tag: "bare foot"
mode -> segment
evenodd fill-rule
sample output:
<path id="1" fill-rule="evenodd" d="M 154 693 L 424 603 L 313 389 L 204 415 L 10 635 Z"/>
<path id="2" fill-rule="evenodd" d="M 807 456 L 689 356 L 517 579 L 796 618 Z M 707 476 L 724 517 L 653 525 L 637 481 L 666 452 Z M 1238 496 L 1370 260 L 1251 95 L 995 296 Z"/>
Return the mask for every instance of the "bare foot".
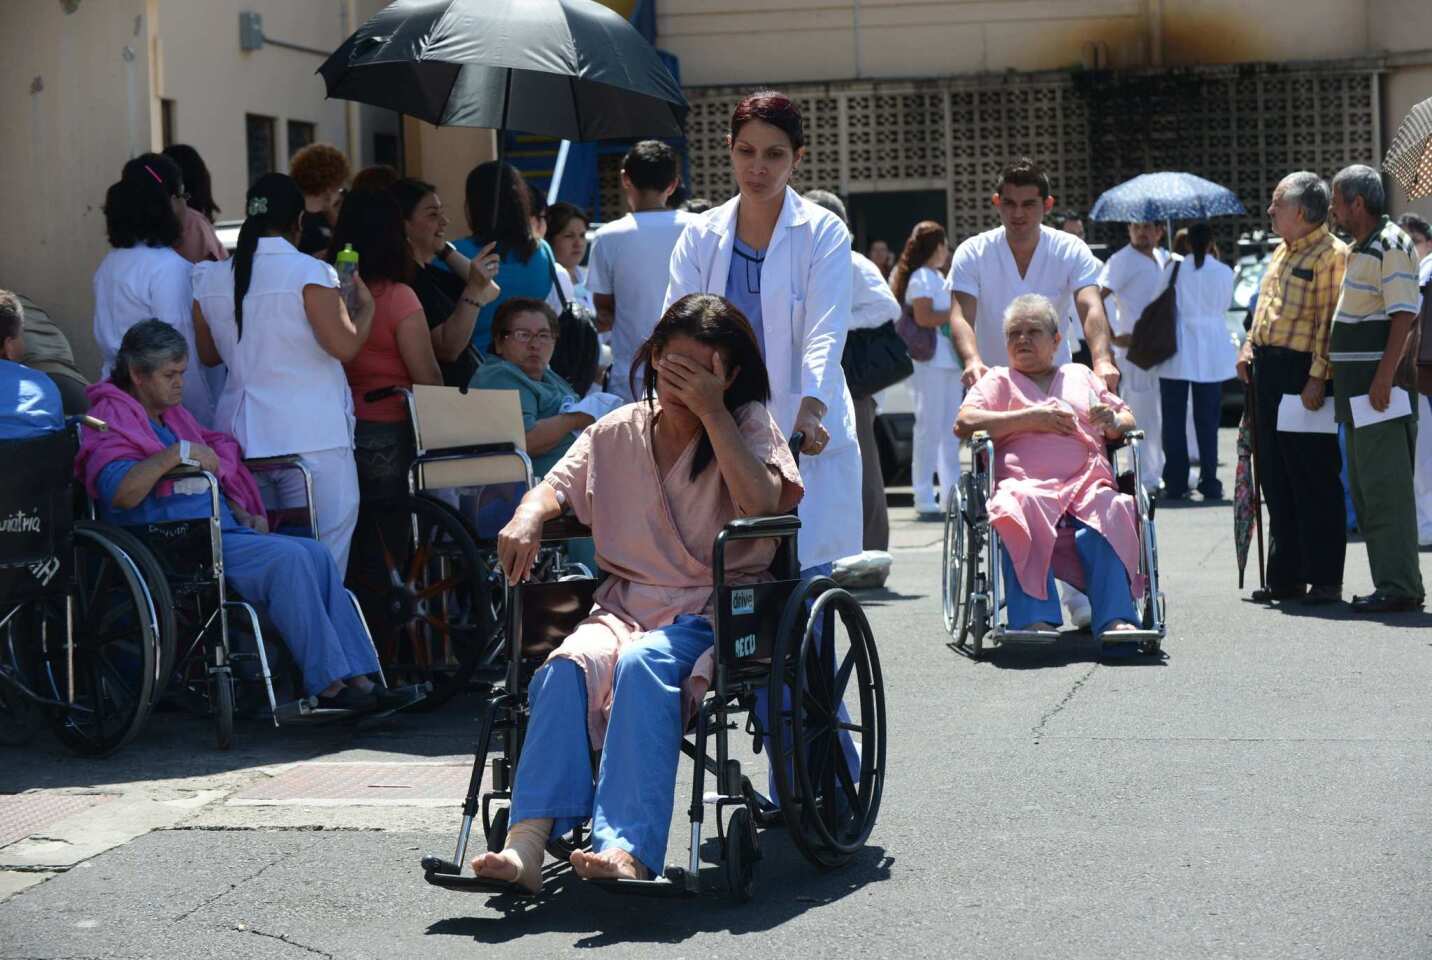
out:
<path id="1" fill-rule="evenodd" d="M 1058 632 L 1058 625 L 1043 621 L 1037 621 L 1023 628 L 1022 631 L 1035 632 Z"/>
<path id="2" fill-rule="evenodd" d="M 575 872 L 583 879 L 623 879 L 646 880 L 650 879 L 650 874 L 646 867 L 625 851 L 619 848 L 613 848 L 599 853 L 591 853 L 584 851 L 575 851 L 570 857 L 570 862 Z"/>
<path id="3" fill-rule="evenodd" d="M 471 860 L 471 867 L 477 876 L 489 879 L 516 884 L 533 893 L 539 892 L 541 885 L 540 869 L 532 871 L 524 877 L 522 861 L 516 850 L 509 848 L 499 853 L 483 853 Z"/>
<path id="4" fill-rule="evenodd" d="M 1117 620 L 1110 624 L 1103 633 L 1104 637 L 1110 634 L 1132 632 L 1138 629 L 1134 624 L 1124 620 Z"/>

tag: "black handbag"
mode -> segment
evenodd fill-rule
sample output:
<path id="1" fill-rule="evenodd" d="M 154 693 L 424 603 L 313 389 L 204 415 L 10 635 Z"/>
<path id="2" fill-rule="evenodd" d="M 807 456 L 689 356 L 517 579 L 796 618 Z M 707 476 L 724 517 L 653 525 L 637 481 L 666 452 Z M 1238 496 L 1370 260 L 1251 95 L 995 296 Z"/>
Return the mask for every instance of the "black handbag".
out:
<path id="1" fill-rule="evenodd" d="M 600 344 L 593 311 L 577 301 L 568 301 L 563 293 L 556 272 L 556 262 L 543 250 L 543 255 L 548 257 L 549 272 L 553 286 L 562 305 L 562 310 L 559 316 L 559 332 L 550 367 L 572 387 L 579 397 L 584 396 L 596 379 L 600 360 Z"/>
<path id="2" fill-rule="evenodd" d="M 1176 282 L 1181 261 L 1174 261 L 1172 275 L 1166 289 L 1146 307 L 1136 322 L 1131 334 L 1131 341 L 1126 353 L 1130 362 L 1145 370 L 1149 370 L 1173 356 L 1177 351 Z"/>
<path id="3" fill-rule="evenodd" d="M 913 372 L 913 362 L 905 341 L 898 333 L 894 321 L 889 321 L 878 327 L 852 330 L 848 332 L 842 358 L 842 365 L 852 398 L 861 398 L 873 395 L 911 376 Z"/>

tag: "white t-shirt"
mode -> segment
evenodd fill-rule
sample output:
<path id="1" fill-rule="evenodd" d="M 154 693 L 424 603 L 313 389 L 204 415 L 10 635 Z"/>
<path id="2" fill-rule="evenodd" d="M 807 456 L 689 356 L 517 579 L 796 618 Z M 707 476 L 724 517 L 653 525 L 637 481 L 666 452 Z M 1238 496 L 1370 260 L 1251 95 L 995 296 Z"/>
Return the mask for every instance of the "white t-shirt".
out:
<path id="1" fill-rule="evenodd" d="M 977 298 L 977 310 L 973 325 L 980 357 L 987 366 L 1008 365 L 1008 356 L 1003 327 L 1003 315 L 1010 302 L 1023 294 L 1040 294 L 1050 299 L 1061 318 L 1072 309 L 1074 295 L 1080 289 L 1097 284 L 1102 265 L 1083 240 L 1074 235 L 1041 225 L 1040 239 L 1024 276 L 1020 275 L 1003 226 L 969 238 L 956 249 L 946 285 L 953 291 Z M 1061 364 L 1071 361 L 1072 350 L 1067 340 L 1062 342 L 1054 362 Z"/>
<path id="2" fill-rule="evenodd" d="M 900 308 L 878 267 L 864 255 L 851 251 L 853 285 L 851 315 L 849 329 L 872 329 L 899 318 Z"/>
<path id="3" fill-rule="evenodd" d="M 1113 291 L 1116 309 L 1108 312 L 1112 332 L 1117 336 L 1130 334 L 1142 313 L 1164 288 L 1164 269 L 1170 261 L 1170 254 L 1162 248 L 1155 247 L 1152 258 L 1127 245 L 1111 255 L 1099 278 L 1100 285 Z"/>
<path id="4" fill-rule="evenodd" d="M 948 312 L 951 306 L 952 294 L 945 281 L 935 269 L 923 265 L 910 275 L 905 294 L 905 304 L 912 304 L 916 298 L 929 298 L 932 302 L 932 308 L 936 313 Z M 936 368 L 959 370 L 961 366 L 950 339 L 947 326 L 935 329 L 936 345 L 934 356 L 927 362 Z"/>
<path id="5" fill-rule="evenodd" d="M 210 380 L 200 372 L 195 346 L 192 313 L 191 263 L 171 248 L 137 245 L 133 247 L 111 249 L 92 277 L 95 308 L 93 328 L 102 361 L 101 378 L 108 378 L 123 337 L 132 326 L 146 319 L 159 319 L 172 326 L 183 335 L 189 346 L 189 370 L 184 379 L 183 405 L 203 425 L 212 426 L 214 401 Z"/>
<path id="6" fill-rule="evenodd" d="M 682 232 L 697 217 L 681 211 L 662 210 L 632 213 L 604 226 L 596 233 L 589 259 L 587 287 L 591 294 L 612 295 L 616 303 L 611 342 L 613 362 L 609 390 L 631 401 L 629 382 L 630 368 L 637 352 L 651 333 L 662 314 L 668 280 L 671 255 Z"/>

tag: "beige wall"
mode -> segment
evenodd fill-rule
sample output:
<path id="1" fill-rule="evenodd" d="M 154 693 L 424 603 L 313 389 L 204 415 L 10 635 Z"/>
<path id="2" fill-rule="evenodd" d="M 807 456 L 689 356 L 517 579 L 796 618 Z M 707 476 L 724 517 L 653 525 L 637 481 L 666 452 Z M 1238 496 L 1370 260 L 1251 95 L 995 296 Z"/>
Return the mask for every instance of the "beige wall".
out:
<path id="1" fill-rule="evenodd" d="M 0 235 L 0 287 L 19 289 L 49 309 L 70 335 L 80 366 L 93 371 L 99 367 L 91 335 L 91 274 L 108 249 L 101 210 L 105 191 L 129 156 L 147 149 L 151 141 L 149 70 L 151 17 L 147 0 L 110 0 L 82 3 L 68 16 L 56 0 L 5 0 L 0 5 L 0 118 L 4 118 L 6 145 L 0 152 L 0 202 L 5 212 L 5 230 Z"/>
<path id="2" fill-rule="evenodd" d="M 1422 0 L 775 0 L 659 0 L 658 43 L 681 58 L 683 83 L 696 86 L 864 78 L 905 78 L 1011 70 L 1030 71 L 1094 65 L 1092 45 L 1101 45 L 1099 65 L 1115 68 L 1157 65 L 1154 51 L 1161 51 L 1164 65 L 1349 58 L 1382 51 L 1432 47 L 1432 4 Z"/>

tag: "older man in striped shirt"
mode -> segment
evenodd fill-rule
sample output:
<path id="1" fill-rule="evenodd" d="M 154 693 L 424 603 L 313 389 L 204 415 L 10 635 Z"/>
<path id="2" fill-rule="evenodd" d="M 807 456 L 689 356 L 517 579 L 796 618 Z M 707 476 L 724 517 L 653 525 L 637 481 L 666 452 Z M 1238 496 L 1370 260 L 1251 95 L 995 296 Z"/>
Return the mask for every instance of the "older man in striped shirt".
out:
<path id="1" fill-rule="evenodd" d="M 1417 262 L 1412 241 L 1385 213 L 1386 197 L 1379 174 L 1368 166 L 1354 165 L 1343 169 L 1333 180 L 1332 212 L 1337 223 L 1356 240 L 1349 256 L 1333 325 L 1329 354 L 1334 373 L 1335 405 L 1338 421 L 1348 425 L 1349 477 L 1360 529 L 1366 540 L 1375 592 L 1352 600 L 1356 612 L 1375 613 L 1414 610 L 1422 608 L 1425 594 L 1419 567 L 1413 473 L 1417 426 L 1416 405 L 1409 405 L 1409 413 L 1381 420 L 1374 415 L 1387 413 L 1399 390 L 1415 395 L 1415 370 L 1408 361 L 1420 299 L 1417 283 Z M 1353 411 L 1364 400 L 1374 413 L 1354 418 Z"/>

